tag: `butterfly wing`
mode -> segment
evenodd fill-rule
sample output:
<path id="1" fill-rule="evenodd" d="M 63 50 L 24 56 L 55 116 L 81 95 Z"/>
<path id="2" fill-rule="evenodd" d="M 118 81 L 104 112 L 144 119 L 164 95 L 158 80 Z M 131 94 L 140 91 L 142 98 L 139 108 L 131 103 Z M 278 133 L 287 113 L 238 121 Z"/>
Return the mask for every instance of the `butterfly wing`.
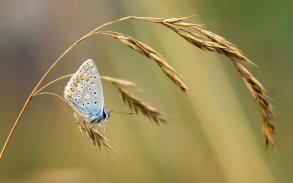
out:
<path id="1" fill-rule="evenodd" d="M 102 117 L 104 108 L 104 100 L 102 87 L 100 78 L 98 70 L 93 60 L 89 59 L 83 63 L 78 70 L 70 79 L 68 83 L 65 88 L 64 94 L 64 98 L 68 101 L 73 108 L 79 112 L 82 116 L 86 118 L 88 122 L 92 122 Z"/>

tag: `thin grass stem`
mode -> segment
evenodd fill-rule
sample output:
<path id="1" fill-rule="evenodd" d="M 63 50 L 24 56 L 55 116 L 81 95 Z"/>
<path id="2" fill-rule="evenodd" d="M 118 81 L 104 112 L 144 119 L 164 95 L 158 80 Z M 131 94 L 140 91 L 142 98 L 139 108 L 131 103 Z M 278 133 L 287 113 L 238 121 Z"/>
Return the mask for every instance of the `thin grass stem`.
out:
<path id="1" fill-rule="evenodd" d="M 190 17 L 176 18 L 165 19 L 167 18 L 144 17 L 128 16 L 100 25 L 87 33 L 68 47 L 53 63 L 37 83 L 26 100 L 17 117 L 1 150 L 0 155 L 1 160 L 6 148 L 20 120 L 33 97 L 41 94 L 41 91 L 50 85 L 60 80 L 69 76 L 58 78 L 40 88 L 39 88 L 47 76 L 66 54 L 70 52 L 77 44 L 93 35 L 97 34 L 98 31 L 103 28 L 123 21 L 132 19 L 139 20 L 161 24 L 174 31 L 183 38 L 201 49 L 219 53 L 226 56 L 232 60 L 236 59 L 246 63 L 253 64 L 250 60 L 231 44 L 217 35 L 203 29 L 199 29 L 195 24 L 181 22 Z M 264 127 L 265 133 L 266 143 L 274 146 L 273 139 L 273 126 L 271 122 L 273 118 L 273 108 L 266 98 L 264 90 L 256 95 L 257 89 L 262 85 L 249 73 L 243 67 L 238 64 L 237 69 L 245 79 L 250 78 L 248 82 L 255 91 L 251 92 L 262 112 L 264 120 L 264 124 L 268 126 Z M 135 48 L 134 46 L 138 46 L 137 52 L 140 48 L 140 52 L 144 53 L 145 50 L 152 51 L 148 46 L 136 41 L 129 37 L 119 36 L 118 38 L 130 47 Z M 167 65 L 163 66 L 169 69 L 163 70 L 168 77 L 173 80 L 174 83 L 181 87 L 184 92 L 187 88 L 171 70 Z M 194 34 L 193 32 L 186 31 L 181 27 L 189 27 L 195 30 L 200 30 L 201 35 Z M 154 54 L 152 58 L 156 60 L 159 65 L 162 66 L 163 62 L 159 62 L 161 58 Z M 201 37 L 204 36 L 209 39 L 203 40 Z M 43 94 L 54 94 L 49 92 L 43 92 Z M 256 87 L 251 85 L 256 84 Z M 109 31 L 108 35 L 112 33 Z"/>
<path id="2" fill-rule="evenodd" d="M 147 18 L 148 17 L 140 17 L 129 16 L 109 22 L 95 28 L 89 32 L 87 33 L 71 45 L 56 59 L 50 67 L 41 78 L 38 83 L 37 83 L 28 97 L 25 102 L 15 121 L 3 146 L 0 153 L 0 159 L 2 159 L 4 153 L 6 148 L 9 143 L 12 136 L 20 120 L 28 106 L 35 93 L 38 89 L 44 80 L 51 71 L 67 53 L 71 50 L 78 44 L 82 41 L 91 36 L 97 31 L 103 28 L 104 27 L 118 23 L 122 21 L 130 19 L 134 19 L 143 20 Z M 155 19 L 152 20 L 155 21 Z"/>
<path id="3" fill-rule="evenodd" d="M 38 93 L 35 95 L 33 96 L 47 95 L 51 95 L 56 97 L 62 101 L 66 103 L 66 104 L 70 109 L 74 110 L 66 100 L 62 97 L 57 94 L 50 92 L 40 92 L 42 93 Z"/>
<path id="4" fill-rule="evenodd" d="M 38 92 L 39 93 L 46 88 L 58 81 L 72 76 L 74 74 L 67 74 L 69 75 L 62 76 L 52 81 L 45 85 L 33 94 L 35 95 L 33 96 L 37 96 Z"/>

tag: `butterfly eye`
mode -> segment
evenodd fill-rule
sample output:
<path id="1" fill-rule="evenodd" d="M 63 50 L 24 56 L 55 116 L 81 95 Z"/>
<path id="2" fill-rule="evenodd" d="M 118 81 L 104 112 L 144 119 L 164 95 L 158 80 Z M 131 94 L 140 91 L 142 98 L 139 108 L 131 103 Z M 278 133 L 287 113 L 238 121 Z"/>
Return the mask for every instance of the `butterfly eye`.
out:
<path id="1" fill-rule="evenodd" d="M 97 104 L 97 101 L 94 101 L 94 104 Z"/>
<path id="2" fill-rule="evenodd" d="M 90 87 L 87 89 L 90 91 L 93 89 Z"/>
<path id="3" fill-rule="evenodd" d="M 75 102 L 79 101 L 77 100 L 79 99 L 74 99 Z"/>
<path id="4" fill-rule="evenodd" d="M 76 97 L 81 98 L 81 96 L 79 95 Z"/>
<path id="5" fill-rule="evenodd" d="M 87 106 L 88 105 L 91 103 L 87 102 Z"/>
<path id="6" fill-rule="evenodd" d="M 95 91 L 92 93 L 95 95 L 98 93 Z"/>
<path id="7" fill-rule="evenodd" d="M 86 84 L 84 82 L 83 86 L 86 87 Z"/>
<path id="8" fill-rule="evenodd" d="M 90 78 L 93 78 L 92 74 L 91 76 L 90 74 Z"/>
<path id="9" fill-rule="evenodd" d="M 98 77 L 96 76 L 92 77 L 95 79 Z"/>

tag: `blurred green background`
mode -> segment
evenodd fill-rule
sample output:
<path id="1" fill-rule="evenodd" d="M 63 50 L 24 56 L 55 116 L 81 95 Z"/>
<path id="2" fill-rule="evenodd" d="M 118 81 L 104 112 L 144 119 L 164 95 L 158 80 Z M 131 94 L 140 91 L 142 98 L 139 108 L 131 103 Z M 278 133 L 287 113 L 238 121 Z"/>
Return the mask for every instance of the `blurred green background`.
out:
<path id="1" fill-rule="evenodd" d="M 171 65 L 183 75 L 192 92 L 187 97 L 165 76 L 155 64 L 111 38 L 99 36 L 84 41 L 66 56 L 49 77 L 47 81 L 62 75 L 75 72 L 81 63 L 89 58 L 94 59 L 99 68 L 100 74 L 126 79 L 139 83 L 145 92 L 135 94 L 162 111 L 166 114 L 169 124 L 158 127 L 144 117 L 114 114 L 107 123 L 106 135 L 119 153 L 98 151 L 85 135 L 81 135 L 75 124 L 73 115 L 64 104 L 50 96 L 43 96 L 33 100 L 16 131 L 0 164 L 0 182 L 14 183 L 51 182 L 179 182 L 211 182 L 248 183 L 293 182 L 293 175 L 292 106 L 293 97 L 292 90 L 293 5 L 293 1 L 253 0 L 204 0 L 135 0 L 86 0 L 82 1 L 34 0 L 15 1 L 0 0 L 0 97 L 2 105 L 0 105 L 0 140 L 2 145 L 22 105 L 34 86 L 53 61 L 72 43 L 93 28 L 108 21 L 128 15 L 162 17 L 178 17 L 190 15 L 197 15 L 190 21 L 206 25 L 208 29 L 222 36 L 239 46 L 260 68 L 250 67 L 251 71 L 266 87 L 279 114 L 275 121 L 276 131 L 275 139 L 279 152 L 276 156 L 271 150 L 266 150 L 262 136 L 261 117 L 255 104 L 239 75 L 226 58 L 197 49 L 165 28 L 158 25 L 136 21 L 127 21 L 110 28 L 129 34 L 156 49 L 166 57 Z M 130 111 L 123 104 L 118 92 L 108 83 L 103 82 L 106 108 L 121 111 Z M 65 85 L 64 80 L 49 89 L 61 94 Z"/>

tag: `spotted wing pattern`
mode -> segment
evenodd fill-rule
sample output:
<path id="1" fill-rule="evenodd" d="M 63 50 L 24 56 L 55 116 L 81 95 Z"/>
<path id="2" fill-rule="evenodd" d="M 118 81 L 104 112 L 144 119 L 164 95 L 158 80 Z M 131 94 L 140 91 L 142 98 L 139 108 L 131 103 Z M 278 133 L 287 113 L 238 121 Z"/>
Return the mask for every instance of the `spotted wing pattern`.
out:
<path id="1" fill-rule="evenodd" d="M 64 97 L 76 111 L 77 111 L 90 123 L 95 122 L 99 119 L 102 119 L 103 115 L 104 107 L 104 100 L 102 87 L 100 78 L 97 67 L 92 59 L 89 59 L 83 63 L 78 70 L 70 79 L 68 83 L 65 88 Z"/>

